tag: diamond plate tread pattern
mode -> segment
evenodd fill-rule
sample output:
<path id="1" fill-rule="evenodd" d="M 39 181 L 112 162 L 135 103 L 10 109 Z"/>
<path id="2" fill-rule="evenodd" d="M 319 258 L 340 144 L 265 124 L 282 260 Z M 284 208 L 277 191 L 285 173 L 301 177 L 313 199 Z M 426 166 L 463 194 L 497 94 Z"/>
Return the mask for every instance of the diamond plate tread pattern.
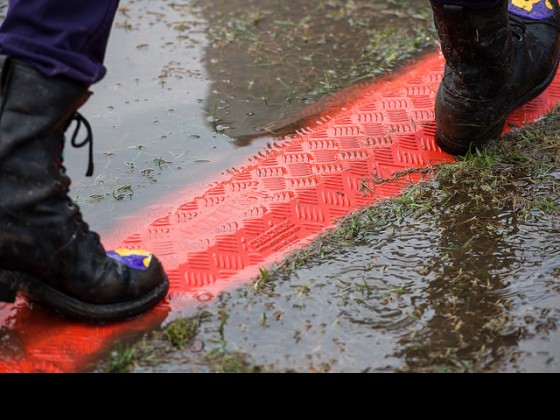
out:
<path id="1" fill-rule="evenodd" d="M 143 331 L 158 325 L 168 316 L 198 302 L 207 301 L 220 291 L 248 281 L 259 272 L 260 267 L 269 265 L 293 250 L 307 244 L 320 234 L 336 226 L 337 220 L 353 211 L 382 199 L 400 194 L 404 188 L 426 176 L 413 170 L 452 161 L 452 157 L 442 152 L 434 141 L 435 128 L 433 104 L 443 70 L 443 59 L 437 54 L 430 54 L 395 75 L 380 81 L 353 88 L 341 110 L 317 116 L 316 121 L 289 138 L 275 141 L 240 168 L 233 168 L 194 198 L 182 200 L 180 191 L 158 210 L 151 209 L 142 214 L 128 218 L 113 236 L 103 240 L 108 248 L 123 247 L 152 250 L 162 261 L 170 278 L 171 290 L 167 300 L 144 316 L 131 321 L 103 326 L 85 325 L 62 319 L 40 308 L 33 308 L 21 297 L 14 305 L 0 304 L 0 372 L 63 372 L 83 370 L 94 357 L 110 348 L 112 342 L 134 331 Z M 510 115 L 508 128 L 533 121 L 552 109 L 560 101 L 560 81 L 558 77 L 541 96 Z"/>

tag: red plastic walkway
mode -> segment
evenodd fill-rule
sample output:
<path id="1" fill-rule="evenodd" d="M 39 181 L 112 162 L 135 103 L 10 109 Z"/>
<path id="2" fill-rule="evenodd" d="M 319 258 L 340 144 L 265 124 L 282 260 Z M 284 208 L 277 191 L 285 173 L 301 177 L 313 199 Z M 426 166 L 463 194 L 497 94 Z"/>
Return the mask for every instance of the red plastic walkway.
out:
<path id="1" fill-rule="evenodd" d="M 451 161 L 434 143 L 434 99 L 443 69 L 443 60 L 436 54 L 431 54 L 391 78 L 357 88 L 342 108 L 292 137 L 278 142 L 249 160 L 245 166 L 230 171 L 195 198 L 184 198 L 180 191 L 164 205 L 175 209 L 156 218 L 152 211 L 132 217 L 110 238 L 104 238 L 107 248 L 119 246 L 150 249 L 162 259 L 171 280 L 171 291 L 167 301 L 145 315 L 130 321 L 103 326 L 82 324 L 63 319 L 20 298 L 14 305 L 0 304 L 0 372 L 73 372 L 86 370 L 118 342 L 158 326 L 172 313 L 211 298 L 218 292 L 249 281 L 259 273 L 259 268 L 280 260 L 287 253 L 308 243 L 329 228 L 336 227 L 336 219 L 380 199 L 397 195 L 407 186 L 420 180 L 418 172 L 400 176 L 403 171 Z M 510 123 L 517 126 L 533 121 L 552 109 L 560 101 L 560 78 L 556 78 L 547 91 L 511 116 Z M 373 178 L 388 181 L 374 184 Z"/>

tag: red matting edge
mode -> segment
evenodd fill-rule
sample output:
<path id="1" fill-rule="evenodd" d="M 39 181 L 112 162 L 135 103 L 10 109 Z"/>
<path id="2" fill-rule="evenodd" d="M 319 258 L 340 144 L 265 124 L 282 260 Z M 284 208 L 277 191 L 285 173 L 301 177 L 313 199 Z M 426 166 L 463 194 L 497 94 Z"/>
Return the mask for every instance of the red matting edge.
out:
<path id="1" fill-rule="evenodd" d="M 165 203 L 166 212 L 154 220 L 151 213 L 128 218 L 104 244 L 109 248 L 121 247 L 150 249 L 161 259 L 170 278 L 171 290 L 166 301 L 145 315 L 130 321 L 103 326 L 71 322 L 38 307 L 31 308 L 22 297 L 14 305 L 0 304 L 0 372 L 82 372 L 113 347 L 115 342 L 135 337 L 142 332 L 159 326 L 165 319 L 238 284 L 246 283 L 258 273 L 260 268 L 280 259 L 288 253 L 307 244 L 327 230 L 336 226 L 337 219 L 380 199 L 396 196 L 406 187 L 422 178 L 419 173 L 400 174 L 405 171 L 452 161 L 452 157 L 442 152 L 434 143 L 435 126 L 433 108 L 435 95 L 443 70 L 443 62 L 439 54 L 430 54 L 393 77 L 352 90 L 353 95 L 339 111 L 319 118 L 314 126 L 300 131 L 296 136 L 276 142 L 248 161 L 246 166 L 232 170 L 200 195 L 181 199 L 181 192 Z M 560 80 L 558 76 L 545 93 L 510 116 L 510 127 L 534 121 L 553 109 L 560 100 Z"/>

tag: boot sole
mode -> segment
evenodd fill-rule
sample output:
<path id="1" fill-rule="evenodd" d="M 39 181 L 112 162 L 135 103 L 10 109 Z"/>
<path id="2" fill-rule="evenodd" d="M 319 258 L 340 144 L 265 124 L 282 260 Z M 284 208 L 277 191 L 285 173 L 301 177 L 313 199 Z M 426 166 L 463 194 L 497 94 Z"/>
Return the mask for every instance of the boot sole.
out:
<path id="1" fill-rule="evenodd" d="M 472 140 L 470 144 L 466 147 L 462 144 L 459 144 L 449 139 L 442 133 L 438 130 L 436 130 L 436 142 L 443 151 L 455 155 L 463 155 L 469 152 L 472 148 L 486 143 L 491 140 L 499 137 L 503 130 L 508 116 L 514 111 L 538 96 L 543 93 L 553 80 L 556 75 L 560 61 L 560 53 L 559 53 L 553 66 L 553 67 L 545 79 L 541 83 L 525 95 L 517 100 L 513 106 L 506 112 L 506 117 L 488 130 L 484 135 Z"/>
<path id="2" fill-rule="evenodd" d="M 162 283 L 146 294 L 136 299 L 124 302 L 111 304 L 94 304 L 82 301 L 60 292 L 32 276 L 24 273 L 4 271 L 0 274 L 0 301 L 14 302 L 18 290 L 29 297 L 63 315 L 84 321 L 93 322 L 105 322 L 123 320 L 136 316 L 154 306 L 167 295 L 169 288 L 169 282 L 167 276 Z"/>

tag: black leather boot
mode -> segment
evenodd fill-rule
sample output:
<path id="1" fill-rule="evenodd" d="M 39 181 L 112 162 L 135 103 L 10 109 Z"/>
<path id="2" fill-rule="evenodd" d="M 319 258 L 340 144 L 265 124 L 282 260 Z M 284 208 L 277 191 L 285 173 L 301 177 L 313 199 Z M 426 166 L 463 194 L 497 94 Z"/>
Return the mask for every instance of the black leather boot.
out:
<path id="1" fill-rule="evenodd" d="M 503 1 L 494 7 L 479 9 L 432 3 L 435 25 L 437 29 L 446 63 L 445 74 L 437 94 L 435 109 L 437 127 L 436 141 L 443 150 L 452 154 L 463 154 L 475 147 L 480 147 L 490 140 L 498 137 L 503 130 L 507 117 L 513 110 L 539 95 L 553 81 L 558 65 L 558 53 L 560 38 L 560 20 L 557 0 L 546 1 L 551 8 L 546 18 L 536 19 L 508 14 L 508 1 Z"/>
<path id="2" fill-rule="evenodd" d="M 151 254 L 141 251 L 119 251 L 106 253 L 97 234 L 91 231 L 83 220 L 80 210 L 68 196 L 70 181 L 63 166 L 62 157 L 64 134 L 73 118 L 84 119 L 75 112 L 89 97 L 88 88 L 67 79 L 45 77 L 23 62 L 0 56 L 0 267 L 4 274 L 0 277 L 0 300 L 12 303 L 18 290 L 63 314 L 88 321 L 108 321 L 126 318 L 139 314 L 159 302 L 168 292 L 168 282 L 160 262 Z"/>

